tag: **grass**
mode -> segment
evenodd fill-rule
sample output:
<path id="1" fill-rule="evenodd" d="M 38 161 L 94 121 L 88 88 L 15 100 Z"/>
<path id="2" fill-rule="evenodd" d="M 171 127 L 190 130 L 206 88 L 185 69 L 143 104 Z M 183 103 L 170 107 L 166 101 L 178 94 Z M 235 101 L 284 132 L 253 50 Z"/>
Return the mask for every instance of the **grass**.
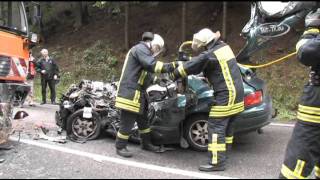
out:
<path id="1" fill-rule="evenodd" d="M 49 49 L 50 55 L 58 62 L 60 70 L 60 83 L 56 86 L 57 96 L 57 102 L 63 93 L 69 88 L 71 84 L 80 82 L 83 79 L 102 81 L 106 82 L 113 78 L 117 79 L 120 75 L 120 71 L 117 69 L 122 68 L 118 64 L 118 59 L 109 47 L 107 42 L 101 41 L 97 41 L 86 49 L 72 49 L 74 50 L 67 49 L 59 50 L 53 49 Z M 38 103 L 42 100 L 41 89 L 41 81 L 39 75 L 35 78 L 34 87 L 35 99 Z M 50 100 L 50 93 L 47 93 L 47 100 Z M 50 91 L 48 87 L 47 92 Z"/>
<path id="2" fill-rule="evenodd" d="M 277 119 L 279 121 L 285 121 L 292 120 L 296 119 L 296 113 L 303 87 L 306 83 L 308 79 L 308 68 L 302 65 L 297 61 L 296 57 L 291 57 L 288 61 L 273 65 L 267 68 L 263 68 L 258 70 L 257 71 L 258 76 L 262 78 L 266 83 L 269 93 L 272 97 L 274 106 L 279 112 Z M 281 57 L 281 55 L 277 55 L 277 57 Z"/>

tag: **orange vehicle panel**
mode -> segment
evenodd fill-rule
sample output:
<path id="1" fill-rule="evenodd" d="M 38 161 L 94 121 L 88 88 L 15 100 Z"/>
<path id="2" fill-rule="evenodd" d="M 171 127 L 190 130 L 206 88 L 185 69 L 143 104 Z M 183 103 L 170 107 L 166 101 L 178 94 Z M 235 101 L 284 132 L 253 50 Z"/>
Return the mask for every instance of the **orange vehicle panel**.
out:
<path id="1" fill-rule="evenodd" d="M 28 64 L 29 52 L 27 45 L 27 39 L 22 36 L 17 35 L 3 31 L 0 30 L 0 55 L 9 56 L 7 57 L 22 59 L 26 61 L 26 64 Z M 26 77 L 20 75 L 15 73 L 12 74 L 6 77 L 0 77 L 0 80 L 17 81 L 25 81 Z M 13 69 L 11 71 L 15 72 Z"/>

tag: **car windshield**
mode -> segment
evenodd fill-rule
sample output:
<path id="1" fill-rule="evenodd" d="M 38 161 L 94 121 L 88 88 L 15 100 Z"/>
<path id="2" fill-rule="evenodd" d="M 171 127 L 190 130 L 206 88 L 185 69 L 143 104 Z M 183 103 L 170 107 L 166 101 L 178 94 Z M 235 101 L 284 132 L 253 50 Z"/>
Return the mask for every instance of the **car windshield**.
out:
<path id="1" fill-rule="evenodd" d="M 9 31 L 14 31 L 12 32 L 27 34 L 27 24 L 26 17 L 24 9 L 22 2 L 15 2 L 1 1 L 0 4 L 0 28 L 5 29 Z"/>

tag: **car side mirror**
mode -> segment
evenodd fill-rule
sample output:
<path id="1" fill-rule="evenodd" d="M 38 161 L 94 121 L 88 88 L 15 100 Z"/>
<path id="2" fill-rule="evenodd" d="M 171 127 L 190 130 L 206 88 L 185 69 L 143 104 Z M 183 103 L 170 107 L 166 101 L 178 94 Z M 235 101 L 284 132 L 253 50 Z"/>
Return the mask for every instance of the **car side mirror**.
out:
<path id="1" fill-rule="evenodd" d="M 29 116 L 29 114 L 27 112 L 23 111 L 19 111 L 15 114 L 14 119 L 15 120 L 21 120 Z"/>

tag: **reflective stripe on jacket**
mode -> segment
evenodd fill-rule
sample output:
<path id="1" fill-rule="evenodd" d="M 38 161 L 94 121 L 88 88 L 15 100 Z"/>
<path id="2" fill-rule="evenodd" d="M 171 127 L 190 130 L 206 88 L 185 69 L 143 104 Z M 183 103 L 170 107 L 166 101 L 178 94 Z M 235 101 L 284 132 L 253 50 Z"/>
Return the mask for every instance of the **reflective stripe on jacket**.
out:
<path id="1" fill-rule="evenodd" d="M 143 113 L 143 108 L 141 104 L 141 98 L 144 98 L 141 94 L 146 88 L 146 79 L 150 73 L 163 73 L 172 72 L 176 64 L 175 62 L 171 63 L 164 63 L 156 60 L 152 55 L 152 51 L 144 42 L 140 42 L 140 43 L 131 48 L 127 54 L 122 70 L 116 100 L 116 107 L 122 109 L 133 112 L 139 113 Z"/>
<path id="2" fill-rule="evenodd" d="M 209 45 L 209 50 L 206 51 L 186 62 L 183 66 L 179 66 L 175 72 L 174 71 L 174 76 L 179 77 L 185 77 L 190 74 L 198 74 L 203 72 L 205 76 L 213 87 L 214 92 L 214 96 L 216 104 L 212 106 L 209 116 L 217 118 L 229 116 L 237 114 L 244 110 L 244 91 L 242 77 L 233 52 L 229 46 L 225 43 L 219 40 L 216 44 L 212 44 L 211 47 Z"/>

